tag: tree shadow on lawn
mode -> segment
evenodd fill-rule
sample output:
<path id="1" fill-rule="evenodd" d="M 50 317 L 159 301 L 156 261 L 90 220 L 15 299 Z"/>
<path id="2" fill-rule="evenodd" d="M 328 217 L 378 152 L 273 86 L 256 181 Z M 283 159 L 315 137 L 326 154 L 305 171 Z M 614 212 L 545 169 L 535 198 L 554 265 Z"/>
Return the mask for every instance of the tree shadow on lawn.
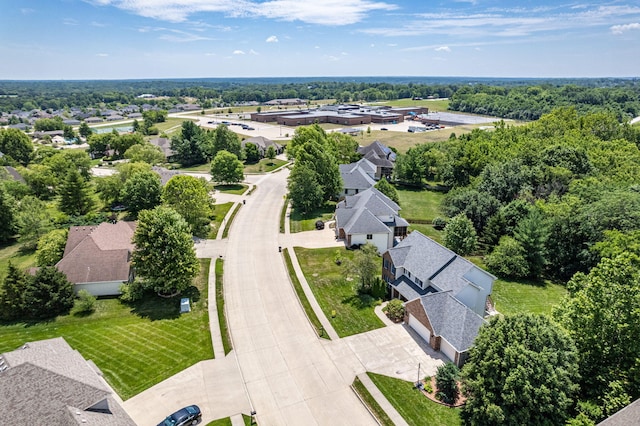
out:
<path id="1" fill-rule="evenodd" d="M 187 290 L 180 294 L 170 297 L 162 297 L 154 292 L 146 292 L 141 300 L 128 303 L 126 304 L 131 307 L 131 313 L 143 318 L 149 319 L 153 321 L 167 319 L 176 319 L 181 316 L 180 309 L 180 303 L 181 299 L 186 297 L 190 298 L 193 310 L 193 303 L 198 302 L 201 298 L 200 290 L 194 286 L 190 286 Z"/>
<path id="2" fill-rule="evenodd" d="M 290 219 L 294 221 L 299 221 L 317 218 L 326 215 L 330 214 L 332 215 L 335 211 L 335 203 L 325 203 L 322 207 L 313 210 L 309 212 L 302 212 L 296 209 L 292 209 Z"/>
<path id="3" fill-rule="evenodd" d="M 369 309 L 373 308 L 378 305 L 379 300 L 368 294 L 355 294 L 345 298 L 340 303 L 350 305 L 354 308 L 358 310 Z"/>
<path id="4" fill-rule="evenodd" d="M 224 185 L 215 185 L 214 188 L 215 189 L 221 192 L 224 192 L 239 191 L 245 188 L 245 186 L 240 184 L 228 184 Z"/>

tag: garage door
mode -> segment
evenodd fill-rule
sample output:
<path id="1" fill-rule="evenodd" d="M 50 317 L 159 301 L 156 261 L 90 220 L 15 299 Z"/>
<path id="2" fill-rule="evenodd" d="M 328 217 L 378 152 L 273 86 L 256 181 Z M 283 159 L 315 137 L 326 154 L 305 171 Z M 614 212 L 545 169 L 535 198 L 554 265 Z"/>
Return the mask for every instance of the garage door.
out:
<path id="1" fill-rule="evenodd" d="M 441 352 L 445 354 L 452 362 L 455 362 L 455 357 L 456 351 L 452 345 L 447 342 L 443 337 L 441 340 L 440 348 Z"/>
<path id="2" fill-rule="evenodd" d="M 409 314 L 409 326 L 414 330 L 425 340 L 428 345 L 430 341 L 430 333 L 429 329 L 425 326 L 415 317 L 411 314 Z"/>

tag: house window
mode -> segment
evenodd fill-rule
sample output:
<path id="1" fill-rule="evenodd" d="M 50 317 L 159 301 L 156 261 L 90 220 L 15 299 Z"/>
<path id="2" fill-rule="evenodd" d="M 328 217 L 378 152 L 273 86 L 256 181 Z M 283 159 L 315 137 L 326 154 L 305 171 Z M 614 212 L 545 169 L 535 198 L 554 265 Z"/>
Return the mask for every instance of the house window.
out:
<path id="1" fill-rule="evenodd" d="M 390 263 L 387 259 L 383 260 L 383 268 L 387 270 L 389 269 L 389 263 Z"/>
<path id="2" fill-rule="evenodd" d="M 411 275 L 410 271 L 406 270 L 405 270 L 407 277 L 411 278 Z"/>
<path id="3" fill-rule="evenodd" d="M 367 234 L 366 239 L 368 240 L 372 240 L 373 236 L 372 234 Z"/>
<path id="4" fill-rule="evenodd" d="M 391 272 L 395 277 L 396 269 L 395 267 L 392 263 L 391 268 Z"/>
<path id="5" fill-rule="evenodd" d="M 423 287 L 423 283 L 420 279 L 416 278 L 415 280 L 416 284 L 422 288 Z"/>

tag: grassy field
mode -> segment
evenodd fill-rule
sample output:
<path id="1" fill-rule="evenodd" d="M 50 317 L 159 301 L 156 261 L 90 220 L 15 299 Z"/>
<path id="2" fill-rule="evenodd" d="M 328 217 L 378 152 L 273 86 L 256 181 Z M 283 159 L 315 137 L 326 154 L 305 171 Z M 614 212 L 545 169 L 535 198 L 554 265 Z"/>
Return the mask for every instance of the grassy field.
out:
<path id="1" fill-rule="evenodd" d="M 217 191 L 224 193 L 239 195 L 243 195 L 248 188 L 248 185 L 242 184 L 228 184 L 226 185 L 215 185 L 214 188 Z"/>
<path id="2" fill-rule="evenodd" d="M 294 233 L 313 230 L 315 229 L 315 222 L 318 220 L 326 221 L 331 219 L 335 211 L 335 202 L 326 202 L 323 207 L 303 215 L 298 211 L 294 209 L 291 210 L 290 219 L 290 232 Z"/>
<path id="3" fill-rule="evenodd" d="M 450 408 L 436 403 L 432 401 L 414 387 L 412 383 L 382 375 L 371 373 L 367 373 L 371 379 L 379 389 L 409 425 L 414 425 L 418 426 L 427 425 L 452 426 L 461 424 L 459 413 L 459 409 Z"/>
<path id="4" fill-rule="evenodd" d="M 271 160 L 267 158 L 263 158 L 258 163 L 250 164 L 245 164 L 244 168 L 244 172 L 248 174 L 268 173 L 287 163 L 286 161 L 278 159 Z"/>
<path id="5" fill-rule="evenodd" d="M 407 107 L 418 106 L 425 107 L 429 108 L 429 111 L 447 111 L 449 103 L 449 99 L 436 99 L 430 100 L 426 99 L 418 100 L 414 100 L 411 98 L 403 98 L 405 99 L 389 100 L 391 101 L 374 102 L 370 104 L 374 106 L 379 105 L 398 107 Z"/>
<path id="6" fill-rule="evenodd" d="M 527 280 L 511 280 L 499 278 L 494 282 L 492 294 L 491 296 L 496 310 L 503 314 L 513 314 L 529 312 L 539 314 L 550 314 L 554 306 L 558 304 L 567 293 L 566 288 L 561 285 L 552 283 L 547 281 L 543 282 L 535 282 Z M 480 257 L 472 257 L 468 259 L 485 270 L 487 268 Z"/>
<path id="7" fill-rule="evenodd" d="M 214 210 L 213 215 L 214 217 L 211 223 L 211 229 L 208 236 L 209 239 L 215 239 L 218 231 L 221 225 L 224 218 L 230 209 L 233 205 L 233 202 L 227 202 L 229 203 L 218 204 L 214 205 Z"/>
<path id="8" fill-rule="evenodd" d="M 0 324 L 0 352 L 12 351 L 26 342 L 61 336 L 87 359 L 91 359 L 102 371 L 106 379 L 121 397 L 125 400 L 200 361 L 213 357 L 211 338 L 208 324 L 207 297 L 209 259 L 200 259 L 200 274 L 194 281 L 194 286 L 182 295 L 192 299 L 192 312 L 183 315 L 179 314 L 180 298 L 162 299 L 155 295 L 148 295 L 142 301 L 132 304 L 125 304 L 114 298 L 98 300 L 94 314 L 86 316 L 60 316 L 49 322 Z"/>
<path id="9" fill-rule="evenodd" d="M 360 296 L 355 292 L 352 281 L 347 281 L 344 276 L 345 261 L 353 258 L 353 252 L 342 248 L 304 249 L 306 248 L 294 247 L 295 251 L 304 274 L 320 306 L 340 337 L 343 337 L 376 329 L 384 326 L 383 322 L 374 314 L 374 308 L 379 301 L 369 296 Z M 333 260 L 337 251 L 343 259 L 342 265 L 337 265 Z M 335 315 L 331 314 L 335 311 Z"/>
<path id="10" fill-rule="evenodd" d="M 295 291 L 307 317 L 320 336 L 328 339 L 329 337 L 320 331 L 323 329 L 322 325 L 310 304 L 294 270 L 291 258 L 287 248 L 284 248 L 283 253 L 286 267 Z"/>
<path id="11" fill-rule="evenodd" d="M 203 164 L 195 165 L 187 167 L 181 167 L 177 169 L 184 172 L 194 172 L 209 173 L 211 168 L 211 167 L 210 163 L 207 163 Z"/>
<path id="12" fill-rule="evenodd" d="M 35 251 L 23 252 L 20 249 L 21 244 L 15 243 L 11 245 L 0 245 L 0 280 L 3 280 L 6 274 L 9 262 L 10 262 L 21 270 L 25 270 L 35 265 Z"/>
<path id="13" fill-rule="evenodd" d="M 410 224 L 409 228 L 409 232 L 416 230 L 420 232 L 426 236 L 432 239 L 440 244 L 443 244 L 443 236 L 444 238 L 443 232 L 435 229 L 432 225 L 426 224 Z"/>
<path id="14" fill-rule="evenodd" d="M 356 392 L 368 407 L 382 426 L 394 426 L 393 422 L 388 416 L 378 403 L 373 397 L 368 390 L 362 383 L 358 377 L 356 377 L 352 385 Z"/>
<path id="15" fill-rule="evenodd" d="M 168 117 L 166 121 L 161 123 L 156 123 L 154 126 L 158 128 L 161 133 L 165 133 L 170 136 L 175 132 L 179 132 L 184 121 L 196 121 L 196 120 L 184 118 L 178 118 Z"/>

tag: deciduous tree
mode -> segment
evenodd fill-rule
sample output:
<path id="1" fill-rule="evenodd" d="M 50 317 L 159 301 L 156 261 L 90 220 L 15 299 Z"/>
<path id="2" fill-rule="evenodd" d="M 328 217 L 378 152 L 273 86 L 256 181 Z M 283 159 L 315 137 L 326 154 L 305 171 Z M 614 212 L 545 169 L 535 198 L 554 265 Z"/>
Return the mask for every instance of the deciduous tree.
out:
<path id="1" fill-rule="evenodd" d="M 477 244 L 477 236 L 472 222 L 462 213 L 449 220 L 444 230 L 444 245 L 453 251 L 462 256 L 472 253 L 476 250 Z"/>
<path id="2" fill-rule="evenodd" d="M 159 206 L 152 210 L 145 210 L 140 212 L 138 224 L 133 239 L 135 248 L 132 259 L 138 275 L 142 279 L 145 286 L 161 294 L 177 294 L 185 290 L 191 285 L 193 277 L 198 273 L 199 265 L 195 253 L 189 226 L 179 213 L 169 207 Z"/>
<path id="3" fill-rule="evenodd" d="M 202 178 L 197 178 L 186 175 L 176 175 L 169 180 L 163 189 L 162 196 L 162 202 L 167 206 L 172 208 L 180 214 L 189 225 L 192 233 L 197 236 L 202 237 L 206 237 L 210 228 L 211 215 L 213 211 L 212 200 L 209 194 L 206 181 Z"/>
<path id="4" fill-rule="evenodd" d="M 564 424 L 569 415 L 577 389 L 577 354 L 575 346 L 565 331 L 546 317 L 529 314 L 520 314 L 516 316 L 495 316 L 491 318 L 489 325 L 482 327 L 470 352 L 469 358 L 462 371 L 463 391 L 468 398 L 460 413 L 466 425 L 517 425 L 525 423 L 531 425 Z"/>
<path id="5" fill-rule="evenodd" d="M 14 160 L 14 161 L 23 165 L 27 165 L 30 161 L 33 150 L 33 146 L 29 137 L 23 131 L 12 128 L 8 128 L 6 129 L 0 129 L 0 152 Z"/>
<path id="6" fill-rule="evenodd" d="M 124 184 L 121 195 L 123 203 L 127 206 L 128 211 L 135 216 L 142 210 L 148 209 L 152 209 L 160 204 L 162 188 L 160 178 L 155 172 L 149 171 L 139 171 L 128 178 Z"/>
<path id="7" fill-rule="evenodd" d="M 312 210 L 321 206 L 324 201 L 322 191 L 318 182 L 318 177 L 316 172 L 308 167 L 297 165 L 291 172 L 288 178 L 288 183 L 289 197 L 292 203 L 293 208 L 305 213 L 311 212 Z"/>
<path id="8" fill-rule="evenodd" d="M 389 183 L 386 178 L 383 177 L 373 186 L 397 204 L 400 204 L 399 196 L 396 190 L 396 188 Z"/>
<path id="9" fill-rule="evenodd" d="M 39 238 L 36 253 L 36 262 L 38 266 L 52 266 L 62 259 L 67 239 L 68 230 L 64 229 L 56 229 L 51 231 L 50 231 Z"/>
<path id="10" fill-rule="evenodd" d="M 211 176 L 214 181 L 227 184 L 241 182 L 244 178 L 244 169 L 242 163 L 236 155 L 225 150 L 223 150 L 218 152 L 211 163 Z"/>

